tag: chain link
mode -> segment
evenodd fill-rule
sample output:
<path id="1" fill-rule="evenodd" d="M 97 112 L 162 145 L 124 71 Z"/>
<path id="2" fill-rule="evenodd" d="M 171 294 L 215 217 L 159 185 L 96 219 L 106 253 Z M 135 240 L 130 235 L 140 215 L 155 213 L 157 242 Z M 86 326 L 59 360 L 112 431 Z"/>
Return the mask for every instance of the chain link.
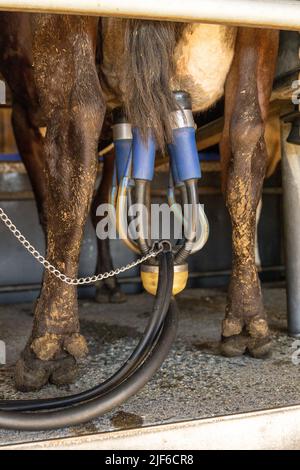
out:
<path id="1" fill-rule="evenodd" d="M 148 254 L 137 260 L 127 265 L 108 272 L 84 278 L 72 278 L 67 276 L 60 271 L 42 256 L 17 228 L 1 207 L 0 209 L 0 218 L 9 230 L 24 247 L 41 265 L 64 283 L 75 286 L 82 285 L 91 284 L 114 276 L 127 271 L 141 264 L 151 258 L 153 258 L 163 251 L 161 244 L 159 249 L 150 251 Z"/>

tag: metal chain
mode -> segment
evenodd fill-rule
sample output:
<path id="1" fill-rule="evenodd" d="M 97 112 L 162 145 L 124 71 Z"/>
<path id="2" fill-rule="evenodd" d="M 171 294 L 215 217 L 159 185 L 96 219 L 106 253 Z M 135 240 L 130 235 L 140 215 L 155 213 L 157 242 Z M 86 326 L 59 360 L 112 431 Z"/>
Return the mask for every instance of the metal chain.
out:
<path id="1" fill-rule="evenodd" d="M 91 284 L 114 276 L 127 271 L 141 264 L 147 260 L 156 256 L 163 251 L 163 246 L 159 244 L 160 248 L 157 250 L 151 250 L 148 254 L 137 260 L 127 265 L 105 273 L 83 278 L 72 278 L 67 276 L 60 271 L 42 256 L 28 240 L 23 235 L 16 227 L 1 207 L 0 210 L 0 218 L 6 226 L 16 238 L 33 257 L 49 271 L 55 276 L 63 282 L 69 285 L 74 285 L 72 286 Z"/>

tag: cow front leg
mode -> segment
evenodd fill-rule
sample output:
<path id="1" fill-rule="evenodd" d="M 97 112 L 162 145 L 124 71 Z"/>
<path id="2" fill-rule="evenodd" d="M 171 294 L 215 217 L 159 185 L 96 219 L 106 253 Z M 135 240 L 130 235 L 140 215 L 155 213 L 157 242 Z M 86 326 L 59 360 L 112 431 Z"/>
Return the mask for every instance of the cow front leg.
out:
<path id="1" fill-rule="evenodd" d="M 261 196 L 266 167 L 266 148 L 264 133 L 277 53 L 278 39 L 278 31 L 257 30 L 240 28 L 238 32 L 235 55 L 226 85 L 225 123 L 221 146 L 223 169 L 223 186 L 232 224 L 232 248 L 233 252 L 232 271 L 225 318 L 222 327 L 222 352 L 228 356 L 240 355 L 247 351 L 255 357 L 263 357 L 270 351 L 271 345 L 270 334 L 263 304 L 261 288 L 255 261 L 256 209 Z"/>
<path id="2" fill-rule="evenodd" d="M 47 15 L 40 16 L 34 32 L 38 50 L 36 55 L 35 66 L 36 80 L 42 108 L 46 116 L 45 157 L 45 182 L 47 194 L 47 260 L 68 276 L 77 277 L 79 256 L 84 227 L 89 210 L 95 183 L 97 163 L 97 146 L 105 110 L 104 102 L 95 66 L 94 54 L 93 31 L 96 26 L 96 20 L 77 17 L 72 18 Z M 16 367 L 16 387 L 23 391 L 39 389 L 49 381 L 56 384 L 70 383 L 75 379 L 77 370 L 76 361 L 87 353 L 86 341 L 80 333 L 76 287 L 67 285 L 47 271 L 44 276 L 41 294 L 35 309 L 33 331 Z"/>
<path id="3" fill-rule="evenodd" d="M 91 217 L 95 230 L 100 219 L 96 214 L 98 206 L 102 204 L 107 204 L 109 200 L 109 193 L 111 189 L 114 167 L 114 151 L 113 151 L 105 155 L 101 182 L 93 200 L 91 212 Z M 114 303 L 122 303 L 126 301 L 126 296 L 121 290 L 118 281 L 114 276 L 105 280 L 96 282 L 96 288 L 95 301 L 99 303 L 105 303 L 109 302 Z M 96 274 L 104 272 L 108 272 L 114 269 L 111 254 L 109 238 L 103 239 L 97 238 L 97 255 Z"/>

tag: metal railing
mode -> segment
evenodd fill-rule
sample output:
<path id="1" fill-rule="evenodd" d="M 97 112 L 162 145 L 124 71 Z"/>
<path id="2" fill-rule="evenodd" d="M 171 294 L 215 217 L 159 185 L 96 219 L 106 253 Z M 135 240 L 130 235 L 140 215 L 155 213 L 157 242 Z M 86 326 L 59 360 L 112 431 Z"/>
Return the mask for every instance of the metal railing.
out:
<path id="1" fill-rule="evenodd" d="M 139 0 L 12 0 L 0 0 L 0 10 L 11 11 L 39 12 L 123 17 L 176 21 L 250 26 L 291 30 L 300 30 L 300 0 L 294 0 L 175 0 L 147 0 L 143 2 Z"/>

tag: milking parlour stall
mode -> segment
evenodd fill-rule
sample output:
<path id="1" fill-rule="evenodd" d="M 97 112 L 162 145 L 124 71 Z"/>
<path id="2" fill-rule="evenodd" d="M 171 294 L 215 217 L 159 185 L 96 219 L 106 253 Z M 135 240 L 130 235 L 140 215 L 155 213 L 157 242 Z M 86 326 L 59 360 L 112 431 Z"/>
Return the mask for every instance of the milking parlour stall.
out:
<path id="1" fill-rule="evenodd" d="M 126 0 L 0 0 L 0 450 L 97 450 L 103 466 L 147 467 L 200 465 L 200 450 L 299 450 L 300 444 L 300 0 Z"/>

